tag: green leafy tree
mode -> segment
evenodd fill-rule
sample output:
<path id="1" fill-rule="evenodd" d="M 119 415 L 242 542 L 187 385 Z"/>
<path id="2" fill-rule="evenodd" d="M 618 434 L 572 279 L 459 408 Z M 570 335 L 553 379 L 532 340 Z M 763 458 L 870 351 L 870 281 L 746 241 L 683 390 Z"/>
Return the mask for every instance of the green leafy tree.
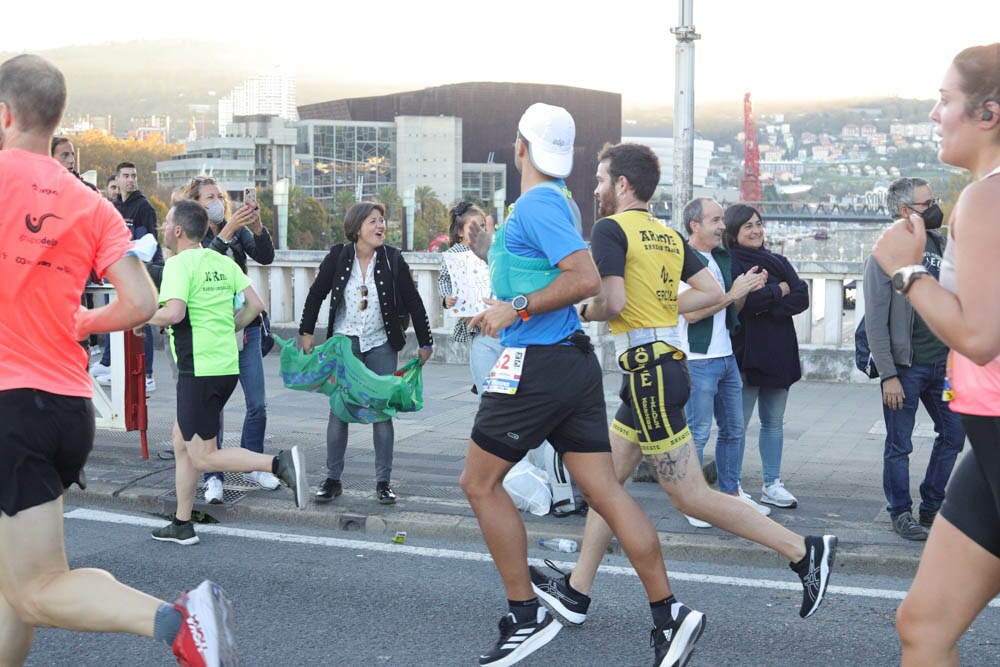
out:
<path id="1" fill-rule="evenodd" d="M 287 240 L 289 249 L 299 249 L 322 250 L 337 242 L 343 242 L 344 237 L 342 225 L 332 224 L 331 217 L 321 203 L 314 198 L 307 196 L 300 187 L 292 187 L 289 193 L 288 228 Z M 262 222 L 273 233 L 273 189 L 267 188 L 258 194 L 258 200 Z"/>

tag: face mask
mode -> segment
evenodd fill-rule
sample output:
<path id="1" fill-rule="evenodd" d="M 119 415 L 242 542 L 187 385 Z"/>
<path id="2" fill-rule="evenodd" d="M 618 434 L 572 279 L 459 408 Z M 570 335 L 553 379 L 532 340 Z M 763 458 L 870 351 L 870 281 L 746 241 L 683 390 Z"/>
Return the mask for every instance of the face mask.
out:
<path id="1" fill-rule="evenodd" d="M 224 203 L 220 200 L 216 199 L 210 202 L 206 208 L 209 221 L 216 224 L 224 221 L 225 209 Z"/>
<path id="2" fill-rule="evenodd" d="M 941 228 L 943 221 L 943 212 L 937 204 L 933 204 L 923 212 L 922 217 L 924 221 L 925 229 L 930 230 Z"/>

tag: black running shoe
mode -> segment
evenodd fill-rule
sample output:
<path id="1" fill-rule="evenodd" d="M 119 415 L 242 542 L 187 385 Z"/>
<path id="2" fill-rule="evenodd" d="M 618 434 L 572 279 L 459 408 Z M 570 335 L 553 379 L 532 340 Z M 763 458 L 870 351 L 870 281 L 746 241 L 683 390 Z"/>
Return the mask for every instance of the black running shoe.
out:
<path id="1" fill-rule="evenodd" d="M 650 645 L 654 650 L 655 656 L 654 667 L 683 667 L 687 665 L 697 642 L 705 627 L 705 615 L 680 603 L 674 602 L 671 609 L 671 620 L 663 625 L 653 629 L 650 638 Z"/>
<path id="2" fill-rule="evenodd" d="M 563 627 L 548 612 L 545 607 L 539 606 L 536 619 L 518 625 L 513 614 L 509 612 L 501 618 L 499 625 L 500 637 L 495 646 L 487 653 L 479 657 L 480 666 L 503 667 L 515 664 L 552 640 Z"/>
<path id="3" fill-rule="evenodd" d="M 800 617 L 806 618 L 813 614 L 818 608 L 822 602 L 826 591 L 837 548 L 837 537 L 830 535 L 820 536 L 809 536 L 805 537 L 806 549 L 806 555 L 797 563 L 790 563 L 790 567 L 797 573 L 802 582 L 803 588 L 803 601 L 800 611 Z"/>
<path id="4" fill-rule="evenodd" d="M 543 600 L 558 614 L 568 622 L 577 625 L 584 623 L 589 605 L 591 601 L 590 597 L 573 589 L 569 582 L 570 574 L 559 569 L 549 560 L 544 560 L 545 564 L 561 576 L 551 577 L 534 566 L 529 567 L 533 591 Z"/>
<path id="5" fill-rule="evenodd" d="M 319 490 L 315 495 L 315 502 L 329 502 L 343 494 L 342 485 L 340 481 L 327 478 L 322 483 Z"/>

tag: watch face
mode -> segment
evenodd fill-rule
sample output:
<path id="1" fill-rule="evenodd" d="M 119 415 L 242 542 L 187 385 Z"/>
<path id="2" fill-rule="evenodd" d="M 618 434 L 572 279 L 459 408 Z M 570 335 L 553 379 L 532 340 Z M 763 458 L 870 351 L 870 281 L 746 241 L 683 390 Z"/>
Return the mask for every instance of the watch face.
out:
<path id="1" fill-rule="evenodd" d="M 512 305 L 515 310 L 524 310 L 527 306 L 527 301 L 526 297 L 522 295 L 518 295 L 511 301 Z"/>
<path id="2" fill-rule="evenodd" d="M 896 291 L 902 290 L 904 283 L 904 278 L 901 272 L 897 272 L 893 274 L 891 281 L 893 289 L 898 290 Z"/>

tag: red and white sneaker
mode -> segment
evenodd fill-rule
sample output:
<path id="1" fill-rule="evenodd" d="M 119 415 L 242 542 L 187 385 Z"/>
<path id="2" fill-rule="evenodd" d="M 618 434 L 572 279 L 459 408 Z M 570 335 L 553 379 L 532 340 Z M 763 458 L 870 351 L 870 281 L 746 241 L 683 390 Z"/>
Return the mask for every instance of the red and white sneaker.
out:
<path id="1" fill-rule="evenodd" d="M 173 644 L 173 653 L 182 667 L 232 667 L 240 664 L 235 644 L 234 613 L 232 604 L 222 587 L 206 579 L 196 589 L 183 592 L 173 605 L 183 616 L 182 626 Z"/>

